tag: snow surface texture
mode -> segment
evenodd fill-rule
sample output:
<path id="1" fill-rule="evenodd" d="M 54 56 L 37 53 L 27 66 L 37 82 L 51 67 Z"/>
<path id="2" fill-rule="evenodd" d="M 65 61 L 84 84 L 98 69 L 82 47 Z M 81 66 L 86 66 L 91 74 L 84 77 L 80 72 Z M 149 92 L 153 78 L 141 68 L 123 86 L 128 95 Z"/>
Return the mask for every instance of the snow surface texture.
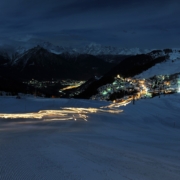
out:
<path id="1" fill-rule="evenodd" d="M 156 64 L 156 65 L 151 68 L 150 68 L 146 71 L 145 71 L 140 74 L 134 77 L 141 78 L 149 78 L 155 75 L 166 75 L 178 73 L 180 72 L 180 52 L 177 52 L 173 51 L 175 52 L 169 53 L 169 59 L 168 59 L 164 62 Z"/>
<path id="2" fill-rule="evenodd" d="M 180 113 L 180 94 L 175 94 L 149 99 L 142 99 L 128 105 L 117 108 L 125 111 L 116 114 L 104 112 L 86 113 L 88 117 L 86 121 L 79 119 L 76 122 L 73 118 L 64 121 L 60 120 L 45 121 L 42 119 L 34 119 L 30 118 L 26 119 L 21 118 L 13 119 L 0 119 L 0 180 L 8 180 L 6 179 L 14 180 L 60 180 L 90 180 L 94 179 L 103 180 L 176 180 L 180 179 Z M 16 99 L 13 97 L 0 97 L 0 114 L 6 113 L 16 113 L 37 112 L 41 110 L 56 110 L 73 107 L 94 108 L 98 108 L 109 105 L 109 102 L 88 100 L 64 99 L 47 99 L 22 97 L 22 99 Z"/>

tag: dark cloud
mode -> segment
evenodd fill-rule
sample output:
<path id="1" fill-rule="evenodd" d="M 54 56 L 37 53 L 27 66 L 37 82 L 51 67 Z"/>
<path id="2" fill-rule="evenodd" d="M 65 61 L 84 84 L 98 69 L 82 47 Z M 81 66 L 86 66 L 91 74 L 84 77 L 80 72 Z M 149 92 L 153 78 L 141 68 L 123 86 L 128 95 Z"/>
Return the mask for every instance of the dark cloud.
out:
<path id="1" fill-rule="evenodd" d="M 58 44 L 81 44 L 93 42 L 122 46 L 135 47 L 133 46 L 153 47 L 163 47 L 165 43 L 170 46 L 177 46 L 178 44 L 180 28 L 180 23 L 179 19 L 180 13 L 179 9 L 180 5 L 180 1 L 176 0 L 161 0 L 157 1 L 153 0 L 136 0 L 138 1 L 130 0 L 85 0 L 60 0 L 62 1 L 54 0 L 8 0 L 0 2 L 0 33 L 1 41 L 11 40 L 16 41 L 28 40 L 32 38 L 39 39 L 37 38 L 45 39 Z"/>

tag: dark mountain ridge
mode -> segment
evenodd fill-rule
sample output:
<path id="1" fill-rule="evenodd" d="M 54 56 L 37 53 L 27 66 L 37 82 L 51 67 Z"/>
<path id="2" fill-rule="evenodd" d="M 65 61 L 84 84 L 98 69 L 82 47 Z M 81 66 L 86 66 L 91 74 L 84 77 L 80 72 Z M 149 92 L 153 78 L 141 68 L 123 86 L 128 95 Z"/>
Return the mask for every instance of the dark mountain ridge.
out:
<path id="1" fill-rule="evenodd" d="M 165 61 L 168 57 L 168 53 L 165 53 L 168 51 L 160 51 L 162 50 L 158 51 L 159 52 L 154 51 L 148 54 L 143 54 L 134 56 L 127 58 L 122 61 L 103 76 L 103 77 L 89 85 L 90 86 L 83 91 L 78 95 L 74 97 L 79 98 L 89 98 L 93 95 L 97 94 L 97 89 L 102 86 L 106 84 L 111 83 L 114 81 L 114 77 L 118 74 L 123 77 L 131 77 L 141 73 L 142 72 L 150 68 L 156 64 Z"/>
<path id="2" fill-rule="evenodd" d="M 22 53 L 17 55 L 12 59 L 8 58 L 8 56 L 0 55 L 0 75 L 9 79 L 15 79 L 21 82 L 25 80 L 37 79 L 38 80 L 66 79 L 86 80 L 92 79 L 80 87 L 69 91 L 66 95 L 67 98 L 69 93 L 76 95 L 73 97 L 82 98 L 90 98 L 91 96 L 96 94 L 99 87 L 114 81 L 114 77 L 118 74 L 124 77 L 129 77 L 134 76 L 148 69 L 156 64 L 164 61 L 168 58 L 168 54 L 173 51 L 170 49 L 160 50 L 156 50 L 146 54 L 137 55 L 133 56 L 128 56 L 114 55 L 106 55 L 96 56 L 88 54 L 80 54 L 72 55 L 67 53 L 65 54 L 55 54 L 39 46 L 38 46 Z M 92 78 L 96 76 L 102 78 Z M 111 59 L 113 61 L 110 63 Z"/>
<path id="3" fill-rule="evenodd" d="M 81 79 L 86 80 L 96 75 L 103 75 L 116 64 L 107 62 L 102 59 L 95 56 L 86 54 L 82 54 L 75 56 L 68 56 L 64 54 L 55 54 L 39 46 L 31 49 L 21 54 L 13 60 L 8 59 L 3 56 L 0 56 L 0 67 L 1 73 L 7 76 L 14 77 L 21 80 L 29 80 L 33 78 L 36 79 L 53 79 L 51 78 L 58 79 L 56 78 L 65 79 L 69 78 L 74 79 Z"/>

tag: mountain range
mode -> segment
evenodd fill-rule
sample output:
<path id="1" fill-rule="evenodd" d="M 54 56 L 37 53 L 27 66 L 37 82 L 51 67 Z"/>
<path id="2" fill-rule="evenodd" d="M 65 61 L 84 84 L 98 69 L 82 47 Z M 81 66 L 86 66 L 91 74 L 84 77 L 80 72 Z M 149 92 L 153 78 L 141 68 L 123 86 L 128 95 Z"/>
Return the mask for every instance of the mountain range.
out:
<path id="1" fill-rule="evenodd" d="M 96 55 L 94 56 L 101 55 L 133 55 L 147 53 L 153 50 L 149 49 L 131 48 L 126 48 L 110 46 L 93 43 L 86 45 L 82 47 L 71 47 L 61 46 L 55 45 L 49 42 L 42 41 L 38 41 L 38 42 L 25 43 L 22 45 L 23 44 L 17 45 L 4 45 L 0 46 L 0 53 L 4 52 L 11 56 L 14 54 L 21 54 L 37 46 L 39 46 L 55 54 L 60 54 L 67 53 L 72 55 L 85 54 Z"/>
<path id="2" fill-rule="evenodd" d="M 40 46 L 36 46 L 32 48 L 26 50 L 19 47 L 16 50 L 9 46 L 5 46 L 3 50 L 1 47 L 0 56 L 0 70 L 1 70 L 0 74 L 7 76 L 14 77 L 21 80 L 40 79 L 65 79 L 70 78 L 77 79 L 86 80 L 96 75 L 100 76 L 110 70 L 113 66 L 117 64 L 128 56 L 126 55 L 104 54 L 94 55 L 86 53 L 78 53 L 74 51 L 69 50 L 65 48 L 55 47 L 48 43 L 45 43 Z M 65 50 L 58 54 L 57 51 L 60 52 L 60 50 Z"/>
<path id="3" fill-rule="evenodd" d="M 74 94 L 81 98 L 89 98 L 93 95 L 97 93 L 97 88 L 113 81 L 114 76 L 119 74 L 125 77 L 135 76 L 147 70 L 155 65 L 165 61 L 170 57 L 172 58 L 173 54 L 179 53 L 179 50 L 174 49 L 154 50 L 150 52 L 146 53 L 140 53 L 141 51 L 139 49 L 129 50 L 128 53 L 119 48 L 114 48 L 110 46 L 103 46 L 95 44 L 92 44 L 81 49 L 75 49 L 55 46 L 50 43 L 44 42 L 40 45 L 30 48 L 24 48 L 20 47 L 14 48 L 11 46 L 5 46 L 2 48 L 0 48 L 0 73 L 1 79 L 6 79 L 6 81 L 12 82 L 12 86 L 14 86 L 13 81 L 17 81 L 21 83 L 24 81 L 34 79 L 41 80 L 64 79 L 70 79 L 83 80 L 88 81 L 84 85 L 74 90 Z M 76 94 L 76 91 L 81 92 Z M 73 93 L 70 91 L 71 95 Z M 66 95 L 70 94 L 68 92 Z M 89 81 L 86 80 L 92 79 Z"/>
<path id="4" fill-rule="evenodd" d="M 107 72 L 114 66 L 119 63 L 124 59 L 130 56 L 149 52 L 151 50 L 144 50 L 137 48 L 131 48 L 131 49 L 100 45 L 101 44 L 92 43 L 83 47 L 76 48 L 59 46 L 53 44 L 49 42 L 41 41 L 25 43 L 18 46 L 8 45 L 4 45 L 0 47 L 0 75 L 3 75 L 18 78 L 16 79 L 24 80 L 22 79 L 28 80 L 33 78 L 36 79 L 68 78 L 80 79 L 87 80 L 95 75 L 102 76 Z"/>

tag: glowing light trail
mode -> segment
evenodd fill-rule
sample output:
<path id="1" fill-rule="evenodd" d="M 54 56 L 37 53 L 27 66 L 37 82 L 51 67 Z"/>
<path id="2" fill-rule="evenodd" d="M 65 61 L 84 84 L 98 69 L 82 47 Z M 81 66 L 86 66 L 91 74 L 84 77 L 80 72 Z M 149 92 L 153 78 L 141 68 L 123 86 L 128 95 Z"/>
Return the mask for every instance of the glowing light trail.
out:
<path id="1" fill-rule="evenodd" d="M 63 120 L 74 120 L 76 121 L 82 119 L 87 122 L 88 116 L 87 114 L 100 113 L 115 113 L 117 114 L 122 112 L 124 110 L 117 109 L 114 108 L 123 105 L 127 103 L 114 103 L 110 105 L 105 107 L 97 108 L 82 108 L 68 107 L 62 108 L 59 110 L 42 110 L 38 112 L 28 113 L 22 113 L 2 114 L 1 112 L 0 117 L 1 118 L 8 118 L 12 119 L 23 118 L 27 119 L 31 118 L 36 119 L 43 119 L 44 121 Z"/>

